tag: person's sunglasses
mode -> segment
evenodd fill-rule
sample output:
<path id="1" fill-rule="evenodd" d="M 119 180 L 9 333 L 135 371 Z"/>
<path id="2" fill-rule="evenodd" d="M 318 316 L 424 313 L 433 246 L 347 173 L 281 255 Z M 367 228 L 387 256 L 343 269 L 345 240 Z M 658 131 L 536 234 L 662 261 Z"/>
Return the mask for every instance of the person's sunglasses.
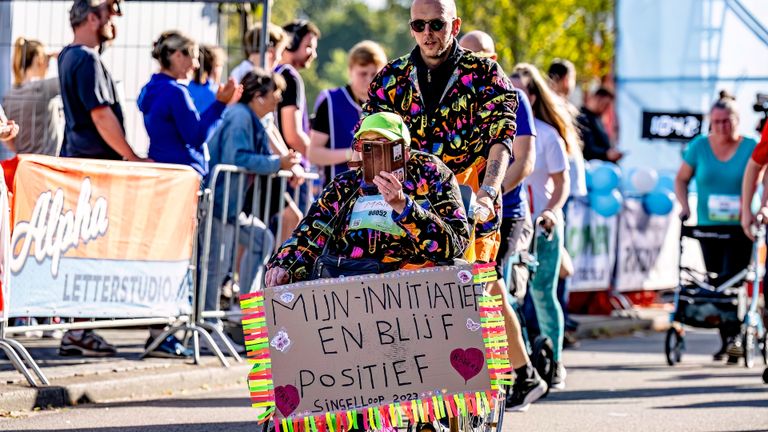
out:
<path id="1" fill-rule="evenodd" d="M 427 20 L 418 19 L 410 21 L 410 26 L 414 32 L 420 33 L 424 31 L 427 26 L 434 32 L 438 32 L 444 29 L 447 23 L 445 20 L 439 19 Z"/>

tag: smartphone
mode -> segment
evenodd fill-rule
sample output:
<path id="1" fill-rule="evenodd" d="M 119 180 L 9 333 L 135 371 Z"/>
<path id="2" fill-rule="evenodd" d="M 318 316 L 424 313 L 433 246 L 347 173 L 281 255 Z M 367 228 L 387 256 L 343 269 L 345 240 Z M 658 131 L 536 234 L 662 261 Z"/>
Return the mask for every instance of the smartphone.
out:
<path id="1" fill-rule="evenodd" d="M 382 171 L 392 173 L 399 181 L 403 182 L 405 178 L 406 167 L 405 156 L 404 154 L 405 150 L 403 140 L 382 142 L 378 141 L 362 141 L 363 165 L 364 180 L 368 184 L 373 184 L 374 177 Z"/>

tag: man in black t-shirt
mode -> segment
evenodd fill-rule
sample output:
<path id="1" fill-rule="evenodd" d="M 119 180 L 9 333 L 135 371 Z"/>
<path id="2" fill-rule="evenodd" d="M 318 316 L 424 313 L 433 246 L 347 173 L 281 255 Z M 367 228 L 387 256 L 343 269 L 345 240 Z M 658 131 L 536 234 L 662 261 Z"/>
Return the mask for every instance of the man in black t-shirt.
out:
<path id="1" fill-rule="evenodd" d="M 116 34 L 112 16 L 121 15 L 119 0 L 76 0 L 70 11 L 70 21 L 74 34 L 74 42 L 62 50 L 58 58 L 59 77 L 66 124 L 61 154 L 66 157 L 78 157 L 137 161 L 142 160 L 133 151 L 126 141 L 123 120 L 123 115 L 114 83 L 110 74 L 100 59 L 100 52 L 104 44 L 114 39 Z"/>

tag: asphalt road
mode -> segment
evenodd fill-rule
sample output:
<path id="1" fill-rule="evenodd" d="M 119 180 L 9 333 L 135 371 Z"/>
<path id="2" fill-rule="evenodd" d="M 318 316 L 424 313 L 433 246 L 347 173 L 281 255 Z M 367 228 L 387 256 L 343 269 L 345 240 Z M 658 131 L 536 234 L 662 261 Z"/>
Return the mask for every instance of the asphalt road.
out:
<path id="1" fill-rule="evenodd" d="M 602 340 L 585 341 L 579 349 L 566 351 L 565 360 L 568 367 L 567 389 L 553 393 L 546 399 L 534 404 L 527 413 L 507 413 L 504 425 L 505 431 L 612 431 L 768 431 L 768 386 L 761 382 L 762 363 L 752 369 L 713 363 L 709 354 L 717 348 L 718 336 L 711 332 L 691 332 L 687 338 L 688 350 L 681 365 L 671 368 L 666 365 L 663 354 L 663 335 L 657 334 Z M 255 421 L 257 411 L 249 407 L 246 388 L 215 389 L 171 396 L 161 400 L 121 402 L 41 412 L 13 413 L 10 417 L 0 418 L 0 430 L 47 431 L 55 430 L 152 432 L 169 431 L 258 431 Z"/>

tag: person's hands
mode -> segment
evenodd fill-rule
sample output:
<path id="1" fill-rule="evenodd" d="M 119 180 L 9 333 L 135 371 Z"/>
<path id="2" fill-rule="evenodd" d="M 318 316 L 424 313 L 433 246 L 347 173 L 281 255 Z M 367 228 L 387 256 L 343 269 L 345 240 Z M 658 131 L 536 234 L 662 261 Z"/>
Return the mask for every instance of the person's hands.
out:
<path id="1" fill-rule="evenodd" d="M 683 204 L 679 216 L 680 220 L 684 222 L 688 220 L 690 218 L 691 212 L 689 206 L 685 204 Z"/>
<path id="2" fill-rule="evenodd" d="M 19 125 L 12 120 L 8 120 L 4 125 L 0 125 L 0 140 L 5 141 L 11 140 L 17 136 L 19 131 Z"/>
<path id="3" fill-rule="evenodd" d="M 373 179 L 373 183 L 377 186 L 379 191 L 382 195 L 387 203 L 398 213 L 402 213 L 406 204 L 406 200 L 401 183 L 395 176 L 390 173 L 382 171 Z"/>
<path id="4" fill-rule="evenodd" d="M 612 162 L 616 162 L 620 160 L 623 156 L 623 153 L 619 151 L 612 148 L 607 150 L 606 155 L 607 159 Z"/>
<path id="5" fill-rule="evenodd" d="M 290 278 L 288 272 L 284 269 L 280 267 L 275 267 L 268 270 L 265 275 L 265 281 L 266 287 L 272 287 L 276 286 L 283 285 L 289 282 Z"/>
<path id="6" fill-rule="evenodd" d="M 238 102 L 242 94 L 243 90 L 242 85 L 236 84 L 233 78 L 229 78 L 225 85 L 220 85 L 217 91 L 216 95 L 216 99 L 220 102 L 227 104 Z"/>
<path id="7" fill-rule="evenodd" d="M 495 215 L 495 210 L 493 201 L 489 195 L 485 191 L 481 189 L 478 193 L 476 203 L 475 212 L 475 216 L 476 222 L 481 223 L 491 220 Z"/>
<path id="8" fill-rule="evenodd" d="M 541 214 L 541 219 L 542 219 L 540 224 L 545 230 L 550 231 L 554 228 L 558 221 L 556 214 L 550 209 L 545 209 Z"/>
<path id="9" fill-rule="evenodd" d="M 293 165 L 290 169 L 293 174 L 289 181 L 290 187 L 296 188 L 300 186 L 306 182 L 304 177 L 305 171 L 301 164 L 297 163 L 297 164 Z"/>
<path id="10" fill-rule="evenodd" d="M 285 170 L 291 170 L 293 166 L 301 162 L 301 154 L 296 152 L 292 149 L 285 155 L 281 156 L 280 161 L 280 169 Z"/>
<path id="11" fill-rule="evenodd" d="M 155 161 L 151 159 L 147 157 L 148 158 L 143 158 L 139 156 L 132 152 L 129 156 L 125 157 L 124 156 L 124 160 L 132 162 L 146 162 L 150 163 Z"/>
<path id="12" fill-rule="evenodd" d="M 740 220 L 741 226 L 745 235 L 752 241 L 754 241 L 754 236 L 752 232 L 752 226 L 756 224 L 756 219 L 754 215 L 753 215 L 751 211 L 747 211 L 741 213 Z M 764 207 L 761 211 L 765 209 Z"/>

